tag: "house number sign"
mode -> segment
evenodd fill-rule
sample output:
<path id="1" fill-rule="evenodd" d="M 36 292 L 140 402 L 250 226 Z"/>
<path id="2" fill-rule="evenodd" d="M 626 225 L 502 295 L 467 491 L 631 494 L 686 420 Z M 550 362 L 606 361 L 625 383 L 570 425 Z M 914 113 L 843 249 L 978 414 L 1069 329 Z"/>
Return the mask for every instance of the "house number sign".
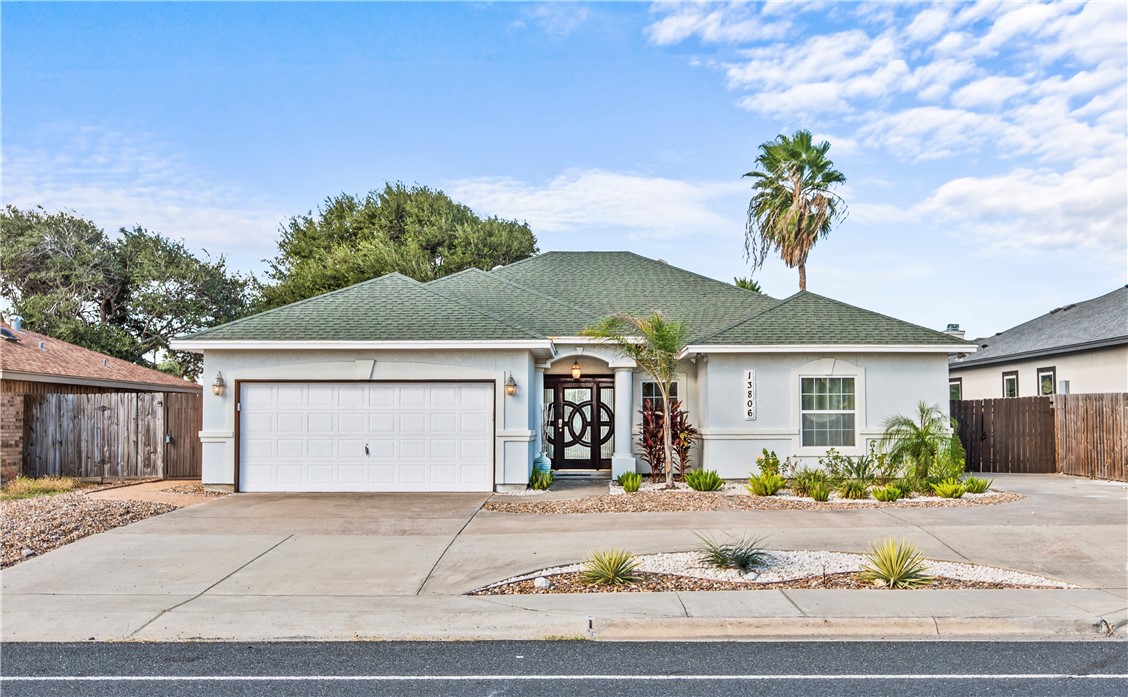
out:
<path id="1" fill-rule="evenodd" d="M 756 370 L 746 370 L 744 373 L 745 378 L 744 383 L 744 419 L 750 421 L 756 420 Z"/>

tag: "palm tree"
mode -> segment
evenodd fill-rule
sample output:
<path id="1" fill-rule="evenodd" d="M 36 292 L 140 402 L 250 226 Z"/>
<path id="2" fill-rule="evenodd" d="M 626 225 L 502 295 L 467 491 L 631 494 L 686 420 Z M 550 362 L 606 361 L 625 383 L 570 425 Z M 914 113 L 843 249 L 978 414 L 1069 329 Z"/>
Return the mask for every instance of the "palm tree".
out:
<path id="1" fill-rule="evenodd" d="M 910 462 L 915 466 L 915 477 L 925 479 L 933 463 L 949 449 L 958 450 L 962 458 L 962 447 L 953 432 L 955 421 L 944 416 L 937 405 L 929 405 L 922 400 L 918 405 L 917 419 L 902 415 L 890 417 L 883 424 L 884 432 L 880 442 L 882 449 L 886 451 L 895 464 Z"/>
<path id="2" fill-rule="evenodd" d="M 734 277 L 733 283 L 736 287 L 752 291 L 758 293 L 762 293 L 762 289 L 759 283 L 751 278 L 739 277 Z"/>
<path id="3" fill-rule="evenodd" d="M 613 346 L 622 355 L 634 360 L 637 366 L 648 373 L 657 384 L 661 393 L 663 408 L 663 440 L 666 482 L 667 488 L 673 488 L 673 467 L 670 410 L 670 386 L 675 377 L 679 353 L 687 343 L 689 335 L 682 322 L 666 320 L 660 312 L 655 311 L 648 317 L 643 318 L 624 313 L 617 313 L 606 317 L 598 323 L 581 331 L 582 335 L 600 339 Z"/>
<path id="4" fill-rule="evenodd" d="M 745 240 L 745 257 L 751 261 L 753 270 L 761 267 L 770 252 L 777 252 L 789 268 L 799 267 L 799 290 L 806 290 L 806 262 L 811 249 L 819 238 L 827 236 L 833 223 L 846 216 L 846 204 L 831 188 L 846 181 L 845 176 L 833 167 L 833 162 L 825 156 L 831 145 L 825 141 L 815 144 L 810 131 L 800 130 L 791 137 L 781 134 L 774 140 L 762 144 L 756 161 L 758 169 L 743 175 L 754 179 L 753 194 L 748 209 Z"/>

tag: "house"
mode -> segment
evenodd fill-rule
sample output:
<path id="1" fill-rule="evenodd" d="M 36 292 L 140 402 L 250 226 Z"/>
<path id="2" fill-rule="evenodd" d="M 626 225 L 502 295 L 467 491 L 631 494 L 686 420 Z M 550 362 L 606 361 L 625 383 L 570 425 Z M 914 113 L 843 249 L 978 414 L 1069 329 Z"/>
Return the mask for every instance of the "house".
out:
<path id="1" fill-rule="evenodd" d="M 995 335 L 973 340 L 978 349 L 974 355 L 953 355 L 949 368 L 950 399 L 1008 398 L 1066 393 L 1128 393 L 1128 285 L 1096 298 L 1056 308 L 1041 316 Z"/>
<path id="2" fill-rule="evenodd" d="M 491 491 L 526 487 L 539 445 L 543 412 L 547 410 L 547 451 L 558 474 L 616 475 L 627 470 L 647 471 L 637 455 L 638 416 L 643 400 L 657 399 L 656 385 L 612 348 L 581 335 L 581 331 L 615 310 L 641 315 L 657 310 L 686 324 L 693 338 L 682 353 L 674 391 L 703 435 L 694 461 L 729 478 L 746 477 L 763 447 L 813 462 L 831 446 L 846 454 L 862 454 L 890 415 L 913 413 L 920 399 L 946 408 L 947 356 L 976 348 L 950 336 L 804 291 L 780 301 L 629 252 L 550 252 L 486 272 L 473 269 L 424 284 L 394 273 L 175 340 L 174 348 L 203 353 L 206 380 L 214 374 L 218 394 L 204 394 L 203 477 L 207 485 L 246 491 Z"/>
<path id="3" fill-rule="evenodd" d="M 25 395 L 56 394 L 81 395 L 92 394 L 149 392 L 201 394 L 200 386 L 161 372 L 84 348 L 23 328 L 19 318 L 12 318 L 12 324 L 0 323 L 0 437 L 0 477 L 5 482 L 20 474 L 24 466 Z"/>

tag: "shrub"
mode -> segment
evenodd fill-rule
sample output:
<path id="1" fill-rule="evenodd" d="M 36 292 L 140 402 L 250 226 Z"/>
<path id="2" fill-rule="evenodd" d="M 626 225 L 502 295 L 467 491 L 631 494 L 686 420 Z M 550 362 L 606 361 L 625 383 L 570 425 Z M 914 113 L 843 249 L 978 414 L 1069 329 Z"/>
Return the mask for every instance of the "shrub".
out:
<path id="1" fill-rule="evenodd" d="M 15 499 L 30 498 L 39 496 L 60 494 L 75 490 L 81 486 L 80 479 L 73 477 L 49 477 L 31 478 L 19 476 L 5 485 L 0 493 L 0 499 Z"/>
<path id="2" fill-rule="evenodd" d="M 749 539 L 743 537 L 735 541 L 730 540 L 720 544 L 712 538 L 701 534 L 695 533 L 702 543 L 698 548 L 699 558 L 704 563 L 719 568 L 728 568 L 747 571 L 760 562 L 766 552 L 760 545 L 764 538 L 757 538 Z"/>
<path id="3" fill-rule="evenodd" d="M 931 495 L 932 492 L 931 487 L 927 480 L 919 479 L 911 475 L 893 481 L 893 486 L 901 490 L 903 499 L 916 494 L 927 494 Z"/>
<path id="4" fill-rule="evenodd" d="M 636 582 L 641 578 L 635 573 L 641 564 L 630 551 L 613 549 L 605 551 L 595 551 L 590 554 L 583 564 L 582 579 L 588 584 L 623 585 Z"/>
<path id="5" fill-rule="evenodd" d="M 823 502 L 828 501 L 830 493 L 830 488 L 827 482 L 823 481 L 816 481 L 810 485 L 808 493 L 813 500 Z"/>
<path id="6" fill-rule="evenodd" d="M 945 460 L 941 467 L 952 470 L 958 462 L 962 473 L 964 450 L 953 431 L 956 425 L 954 420 L 944 416 L 937 405 L 929 405 L 925 402 L 918 402 L 917 414 L 912 417 L 903 415 L 892 416 L 884 422 L 884 432 L 880 442 L 883 449 L 894 464 L 910 466 L 913 476 L 921 479 L 933 473 L 938 460 Z M 952 476 L 946 471 L 943 476 Z"/>
<path id="7" fill-rule="evenodd" d="M 827 474 L 823 471 L 804 467 L 797 471 L 791 481 L 791 487 L 794 494 L 798 496 L 809 496 L 812 486 L 818 482 L 828 486 L 828 481 Z"/>
<path id="8" fill-rule="evenodd" d="M 891 502 L 896 501 L 902 497 L 902 491 L 894 485 L 890 484 L 883 487 L 875 488 L 872 492 L 874 498 L 882 502 Z"/>
<path id="9" fill-rule="evenodd" d="M 700 438 L 700 431 L 688 421 L 688 412 L 681 409 L 682 401 L 674 400 L 671 404 L 671 437 L 673 454 L 677 462 L 677 472 L 683 479 L 686 477 L 689 460 L 690 449 Z"/>
<path id="10" fill-rule="evenodd" d="M 716 471 L 710 470 L 693 470 L 685 473 L 685 483 L 692 489 L 696 491 L 716 491 L 721 489 L 724 485 L 724 480 L 720 478 Z"/>
<path id="11" fill-rule="evenodd" d="M 931 583 L 933 579 L 924 573 L 925 565 L 923 555 L 912 545 L 902 540 L 898 543 L 893 537 L 876 544 L 865 554 L 866 562 L 860 575 L 863 580 L 869 582 L 879 581 L 888 588 L 911 588 Z"/>
<path id="12" fill-rule="evenodd" d="M 976 476 L 969 476 L 964 483 L 968 493 L 979 494 L 985 493 L 990 488 L 993 483 L 993 479 L 974 477 Z"/>
<path id="13" fill-rule="evenodd" d="M 773 496 L 786 485 L 786 481 L 782 476 L 770 473 L 763 473 L 756 477 L 749 477 L 749 482 L 746 488 L 750 493 L 756 496 Z"/>
<path id="14" fill-rule="evenodd" d="M 756 463 L 761 475 L 768 474 L 780 475 L 781 464 L 777 454 L 773 451 L 763 448 L 761 456 L 756 457 Z"/>
<path id="15" fill-rule="evenodd" d="M 659 482 L 665 477 L 665 453 L 663 439 L 663 417 L 661 407 L 655 406 L 650 402 L 644 402 L 641 412 L 641 429 L 639 439 L 639 443 L 641 447 L 641 458 L 650 466 L 652 482 Z"/>
<path id="16" fill-rule="evenodd" d="M 932 484 L 931 488 L 937 496 L 944 498 L 957 499 L 962 497 L 968 490 L 966 486 L 958 480 L 950 479 L 938 483 Z"/>
<path id="17" fill-rule="evenodd" d="M 534 471 L 530 478 L 529 485 L 533 490 L 547 490 L 553 482 L 553 473 L 550 471 L 541 471 Z"/>
<path id="18" fill-rule="evenodd" d="M 846 479 L 838 486 L 838 491 L 841 496 L 846 499 L 864 499 L 869 497 L 869 493 L 868 489 L 869 483 L 865 481 L 857 479 Z"/>
<path id="19" fill-rule="evenodd" d="M 874 463 L 873 468 L 875 477 L 877 481 L 883 484 L 888 484 L 897 478 L 901 471 L 901 466 L 892 459 L 888 453 L 883 452 L 878 449 L 876 443 L 871 442 L 869 446 L 869 456 Z"/>
<path id="20" fill-rule="evenodd" d="M 849 457 L 842 454 L 835 448 L 829 448 L 824 457 L 819 458 L 819 464 L 826 473 L 830 482 L 839 482 L 847 477 L 846 470 L 851 465 Z"/>
<path id="21" fill-rule="evenodd" d="M 638 491 L 640 487 L 642 479 L 642 476 L 636 472 L 632 472 L 628 471 L 621 474 L 618 479 L 619 485 L 623 488 L 626 493 L 633 493 Z"/>

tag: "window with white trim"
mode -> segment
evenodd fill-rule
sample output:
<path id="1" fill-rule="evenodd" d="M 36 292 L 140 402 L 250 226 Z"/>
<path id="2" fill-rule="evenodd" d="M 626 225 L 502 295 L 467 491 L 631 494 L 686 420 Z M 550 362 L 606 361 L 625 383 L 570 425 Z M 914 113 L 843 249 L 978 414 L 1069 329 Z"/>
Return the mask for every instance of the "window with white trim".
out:
<path id="1" fill-rule="evenodd" d="M 1019 396 L 1018 387 L 1018 371 L 1009 371 L 1002 374 L 1002 390 L 1004 398 L 1016 398 Z"/>
<path id="2" fill-rule="evenodd" d="M 856 441 L 856 406 L 854 377 L 802 377 L 800 387 L 802 447 L 853 447 Z"/>
<path id="3" fill-rule="evenodd" d="M 641 383 L 642 393 L 642 404 L 644 408 L 649 405 L 656 409 L 661 410 L 662 400 L 661 391 L 657 382 L 653 381 L 644 381 Z M 673 381 L 670 386 L 670 391 L 669 398 L 671 402 L 678 400 L 678 381 Z"/>
<path id="4" fill-rule="evenodd" d="M 1054 395 L 1056 392 L 1056 367 L 1039 368 L 1037 371 L 1039 390 L 1039 395 Z"/>
<path id="5" fill-rule="evenodd" d="M 962 400 L 962 377 L 957 377 L 955 378 L 950 378 L 949 383 L 949 396 L 950 400 Z"/>

